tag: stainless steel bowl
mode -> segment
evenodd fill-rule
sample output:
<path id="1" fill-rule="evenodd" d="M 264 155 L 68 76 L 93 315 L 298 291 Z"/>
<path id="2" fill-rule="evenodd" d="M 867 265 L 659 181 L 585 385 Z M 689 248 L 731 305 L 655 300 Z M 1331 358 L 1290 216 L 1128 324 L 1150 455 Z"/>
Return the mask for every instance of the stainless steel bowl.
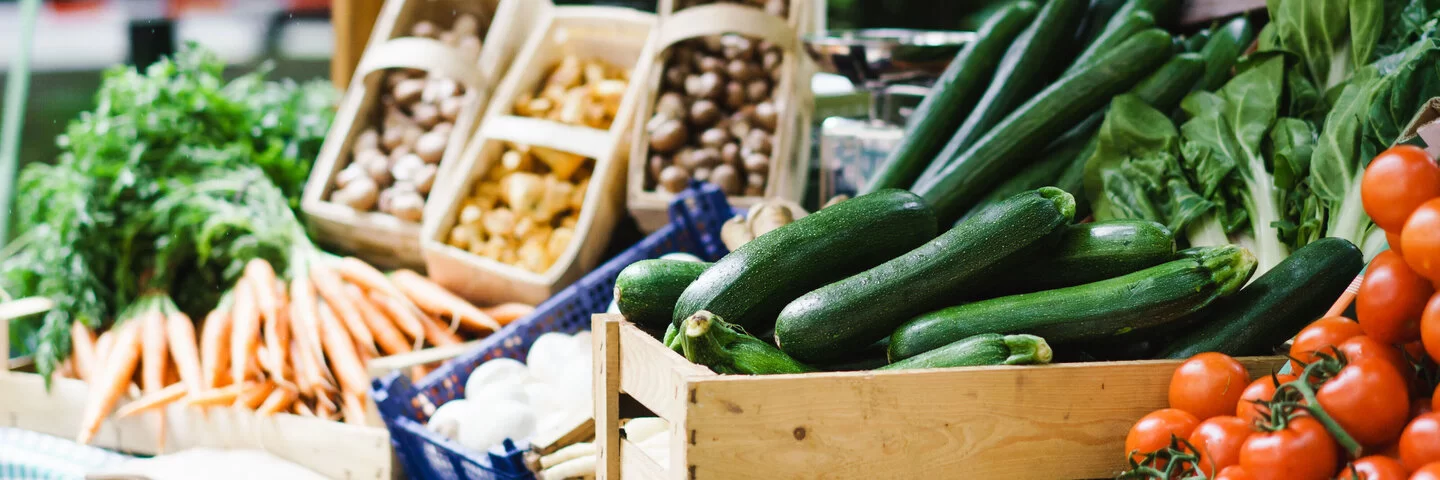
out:
<path id="1" fill-rule="evenodd" d="M 963 45 L 975 39 L 973 32 L 897 29 L 857 29 L 853 30 L 832 30 L 824 33 L 808 35 L 803 39 L 806 50 L 816 61 L 823 71 L 846 76 L 856 85 L 874 89 L 886 84 L 939 75 Z"/>

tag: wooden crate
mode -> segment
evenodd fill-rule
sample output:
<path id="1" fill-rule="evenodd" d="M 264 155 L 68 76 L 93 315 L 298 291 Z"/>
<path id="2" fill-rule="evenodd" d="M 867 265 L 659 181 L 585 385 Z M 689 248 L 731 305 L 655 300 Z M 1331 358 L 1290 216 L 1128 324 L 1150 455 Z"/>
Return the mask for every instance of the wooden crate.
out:
<path id="1" fill-rule="evenodd" d="M 543 13 L 550 8 L 548 0 L 387 0 L 362 58 L 343 98 L 307 183 L 302 201 L 302 208 L 315 239 L 320 243 L 358 256 L 377 266 L 419 268 L 423 265 L 419 244 L 420 223 L 401 220 L 380 212 L 360 212 L 327 200 L 333 188 L 335 176 L 350 162 L 350 148 L 358 134 L 368 126 L 378 107 L 384 69 L 411 68 L 443 74 L 459 81 L 467 86 L 467 99 L 454 128 L 437 176 L 444 175 L 453 165 L 473 132 L 486 105 L 495 81 L 504 74 L 522 43 Z M 457 12 L 471 13 L 480 18 L 485 29 L 481 54 L 473 65 L 460 61 L 447 46 L 435 40 L 406 37 L 414 24 L 422 20 L 436 21 L 439 25 L 448 25 Z"/>
<path id="2" fill-rule="evenodd" d="M 435 193 L 448 200 L 427 205 L 421 243 L 427 270 L 434 281 L 478 304 L 512 301 L 538 304 L 581 277 L 598 263 L 620 213 L 629 129 L 643 84 L 634 80 L 645 77 L 650 67 L 650 38 L 655 16 L 622 7 L 553 7 L 545 28 L 531 38 L 516 59 L 516 65 L 497 89 L 479 132 L 463 153 L 452 175 L 442 177 Z M 467 193 L 498 162 L 507 142 L 540 146 L 592 158 L 596 162 L 572 242 L 558 260 L 542 275 L 476 255 L 445 243 Z M 586 58 L 601 58 L 614 65 L 631 65 L 631 82 L 609 131 L 511 115 L 514 102 L 522 93 L 535 88 L 567 52 Z"/>
<path id="3" fill-rule="evenodd" d="M 1125 467 L 1124 440 L 1130 426 L 1144 414 L 1167 406 L 1167 386 L 1178 361 L 1147 361 L 963 368 L 888 372 L 869 371 L 759 376 L 723 376 L 689 362 L 617 314 L 593 316 L 597 437 L 599 478 L 654 479 L 765 478 L 971 478 L 1041 479 L 1111 478 Z M 670 423 L 669 465 L 660 465 L 631 442 L 619 437 L 618 401 L 624 393 Z M 1282 357 L 1241 358 L 1254 376 L 1270 374 L 1284 362 Z"/>
<path id="4" fill-rule="evenodd" d="M 747 209 L 764 198 L 780 198 L 798 202 L 804 194 L 811 143 L 811 130 L 814 102 L 809 82 L 817 68 L 800 45 L 800 38 L 809 24 L 798 19 L 807 18 L 809 1 L 792 0 L 789 19 L 775 17 L 755 8 L 729 3 L 704 4 L 675 11 L 673 0 L 667 0 L 661 3 L 661 15 L 657 28 L 652 71 L 643 80 L 647 88 L 636 115 L 629 165 L 626 206 L 643 231 L 652 232 L 668 223 L 668 206 L 674 195 L 659 189 L 645 191 L 646 164 L 649 157 L 649 135 L 645 125 L 653 114 L 658 97 L 669 46 L 697 37 L 727 33 L 735 33 L 770 41 L 780 46 L 784 54 L 781 77 L 775 88 L 773 98 L 780 115 L 773 139 L 771 172 L 763 196 L 731 196 L 730 201 L 733 206 Z"/>

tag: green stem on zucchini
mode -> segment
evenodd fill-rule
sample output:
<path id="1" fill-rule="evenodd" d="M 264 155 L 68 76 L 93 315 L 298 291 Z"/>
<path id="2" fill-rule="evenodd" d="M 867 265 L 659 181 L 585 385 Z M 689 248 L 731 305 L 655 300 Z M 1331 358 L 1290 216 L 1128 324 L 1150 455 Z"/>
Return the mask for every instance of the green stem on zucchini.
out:
<path id="1" fill-rule="evenodd" d="M 691 362 L 708 367 L 720 374 L 741 374 L 752 375 L 814 372 L 815 369 L 797 361 L 775 347 L 748 334 L 736 326 L 707 311 L 702 310 L 688 317 L 684 323 L 683 334 L 677 335 L 685 356 Z"/>
<path id="2" fill-rule="evenodd" d="M 1010 365 L 1049 364 L 1053 358 L 1053 350 L 1043 338 L 1033 335 L 1020 334 L 1004 336 L 1003 342 L 1010 350 L 1010 355 L 1003 363 Z"/>

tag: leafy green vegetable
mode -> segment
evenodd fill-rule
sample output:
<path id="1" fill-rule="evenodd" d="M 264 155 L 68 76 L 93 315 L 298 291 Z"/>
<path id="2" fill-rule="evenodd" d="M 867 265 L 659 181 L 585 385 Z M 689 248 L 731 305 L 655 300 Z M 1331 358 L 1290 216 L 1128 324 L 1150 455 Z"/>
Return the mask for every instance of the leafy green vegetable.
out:
<path id="1" fill-rule="evenodd" d="M 1098 134 L 1096 147 L 1086 166 L 1084 190 L 1089 197 L 1097 220 L 1124 219 L 1155 220 L 1177 232 L 1215 207 L 1190 187 L 1178 160 L 1180 153 L 1180 136 L 1165 114 L 1155 109 L 1133 94 L 1114 97 Z"/>
<path id="2" fill-rule="evenodd" d="M 19 236 L 5 249 L 13 254 L 0 259 L 0 286 L 14 296 L 44 296 L 58 304 L 44 316 L 15 323 L 11 340 L 18 350 L 33 354 L 39 371 L 47 376 L 68 353 L 70 325 L 77 321 L 92 327 L 124 320 L 127 307 L 149 292 L 164 291 L 177 298 L 192 316 L 212 307 L 222 285 L 237 275 L 246 260 L 259 256 L 283 266 L 289 250 L 308 243 L 293 212 L 311 165 L 331 121 L 334 94 L 325 83 L 265 82 L 263 68 L 226 84 L 221 75 L 225 65 L 213 54 L 189 45 L 171 59 L 161 60 L 142 73 L 129 67 L 105 71 L 94 111 L 82 113 L 58 140 L 62 153 L 55 165 L 31 165 L 19 176 L 16 212 Z"/>

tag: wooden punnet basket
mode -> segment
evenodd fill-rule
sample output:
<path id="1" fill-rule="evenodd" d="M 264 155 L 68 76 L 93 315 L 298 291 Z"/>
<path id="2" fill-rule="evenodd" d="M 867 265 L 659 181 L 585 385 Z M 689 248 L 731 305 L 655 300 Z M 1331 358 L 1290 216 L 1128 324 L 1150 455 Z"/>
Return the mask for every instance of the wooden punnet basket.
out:
<path id="1" fill-rule="evenodd" d="M 1170 360 L 960 368 L 885 372 L 867 371 L 755 376 L 723 376 L 691 363 L 619 315 L 594 315 L 596 418 L 599 478 L 652 479 L 788 478 L 988 478 L 1052 480 L 1112 477 L 1125 468 L 1124 439 L 1131 425 L 1143 415 L 1167 406 L 1167 385 L 1179 361 Z M 670 423 L 669 464 L 659 464 L 635 445 L 620 437 L 618 407 L 621 395 L 627 395 Z M 1282 357 L 1240 358 L 1254 377 L 1270 374 L 1286 360 Z"/>

